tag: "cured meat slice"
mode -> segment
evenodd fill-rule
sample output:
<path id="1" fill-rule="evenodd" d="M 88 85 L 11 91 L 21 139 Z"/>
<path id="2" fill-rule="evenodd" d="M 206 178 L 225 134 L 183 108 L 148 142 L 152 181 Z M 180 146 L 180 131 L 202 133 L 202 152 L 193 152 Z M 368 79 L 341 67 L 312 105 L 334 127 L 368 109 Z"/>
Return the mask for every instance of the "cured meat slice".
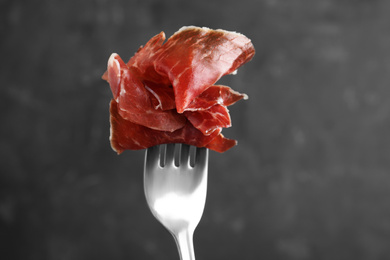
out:
<path id="1" fill-rule="evenodd" d="M 228 150 L 237 144 L 237 142 L 236 140 L 225 138 L 221 133 L 215 137 L 212 141 L 205 146 L 206 147 L 212 150 L 222 153 Z"/>
<path id="2" fill-rule="evenodd" d="M 217 104 L 206 110 L 190 111 L 185 111 L 184 114 L 194 127 L 198 129 L 205 135 L 209 135 L 216 130 L 222 128 L 226 128 L 231 126 L 231 121 L 230 116 L 226 107 L 219 104 Z"/>
<path id="3" fill-rule="evenodd" d="M 134 150 L 143 149 L 156 145 L 166 143 L 184 143 L 200 147 L 205 147 L 219 152 L 223 152 L 236 145 L 237 141 L 223 137 L 221 133 L 222 129 L 231 126 L 231 121 L 227 107 L 242 99 L 247 99 L 246 95 L 237 92 L 226 86 L 214 85 L 216 81 L 224 75 L 232 73 L 253 57 L 255 50 L 250 40 L 242 34 L 220 30 L 212 30 L 207 28 L 191 27 L 183 27 L 164 43 L 166 35 L 162 32 L 150 39 L 145 45 L 140 47 L 133 57 L 126 64 L 115 52 L 109 59 L 107 69 L 102 78 L 109 83 L 113 96 L 110 106 L 111 133 L 110 138 L 112 148 L 119 153 L 127 149 Z"/>
<path id="4" fill-rule="evenodd" d="M 162 75 L 157 72 L 154 67 L 154 64 L 156 60 L 156 56 L 158 55 L 162 45 L 165 40 L 165 34 L 166 33 L 162 32 L 150 39 L 145 45 L 140 47 L 135 55 L 128 61 L 127 65 L 136 71 L 138 75 L 141 79 L 157 83 L 160 85 L 169 85 L 170 87 L 171 83 L 166 75 Z"/>
<path id="5" fill-rule="evenodd" d="M 179 114 L 173 109 L 164 111 L 162 110 L 156 110 L 152 105 L 148 92 L 143 83 L 132 70 L 130 70 L 120 57 L 116 54 L 112 54 L 108 62 L 108 79 L 114 98 L 118 104 L 118 110 L 123 118 L 132 122 L 157 130 L 171 132 L 183 127 L 187 120 L 183 115 Z"/>
<path id="6" fill-rule="evenodd" d="M 176 108 L 175 101 L 174 93 L 172 87 L 158 85 L 158 84 L 151 82 L 145 82 L 145 87 L 151 94 L 151 101 L 155 109 L 167 110 L 174 109 Z"/>
<path id="7" fill-rule="evenodd" d="M 207 89 L 192 101 L 186 109 L 188 111 L 200 110 L 204 110 L 209 108 L 217 104 L 223 105 L 225 106 L 229 106 L 242 99 L 248 99 L 247 94 L 242 94 L 233 90 L 229 87 L 220 85 L 213 85 Z"/>
<path id="8" fill-rule="evenodd" d="M 126 150 L 138 150 L 143 149 L 160 144 L 169 143 L 184 143 L 200 147 L 204 147 L 211 142 L 220 135 L 220 131 L 216 131 L 207 136 L 187 122 L 185 126 L 173 132 L 156 130 L 134 123 L 123 118 L 119 113 L 118 104 L 115 100 L 112 100 L 110 104 L 110 113 L 111 133 L 110 140 L 112 148 L 119 154 Z M 220 147 L 215 144 L 213 145 L 222 153 L 228 146 L 225 145 Z M 218 142 L 223 143 L 223 140 Z"/>
<path id="9" fill-rule="evenodd" d="M 224 75 L 229 74 L 237 70 L 237 68 L 248 61 L 253 57 L 255 52 L 252 43 L 248 38 L 241 34 L 220 30 L 211 30 L 207 28 L 189 27 L 184 27 L 167 40 L 167 41 L 159 50 L 159 54 L 154 63 L 156 71 L 163 75 L 167 75 L 174 88 L 176 103 L 176 108 L 179 113 L 184 112 L 190 103 L 199 95 Z"/>

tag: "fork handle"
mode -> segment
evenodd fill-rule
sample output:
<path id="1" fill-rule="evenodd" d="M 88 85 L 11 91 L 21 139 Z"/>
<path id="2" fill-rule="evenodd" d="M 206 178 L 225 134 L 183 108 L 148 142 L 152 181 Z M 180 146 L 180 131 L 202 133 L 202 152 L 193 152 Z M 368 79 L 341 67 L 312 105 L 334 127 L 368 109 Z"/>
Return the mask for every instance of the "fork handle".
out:
<path id="1" fill-rule="evenodd" d="M 193 241 L 193 231 L 187 230 L 182 230 L 173 235 L 175 239 L 177 245 L 181 260 L 195 260 L 194 250 Z"/>

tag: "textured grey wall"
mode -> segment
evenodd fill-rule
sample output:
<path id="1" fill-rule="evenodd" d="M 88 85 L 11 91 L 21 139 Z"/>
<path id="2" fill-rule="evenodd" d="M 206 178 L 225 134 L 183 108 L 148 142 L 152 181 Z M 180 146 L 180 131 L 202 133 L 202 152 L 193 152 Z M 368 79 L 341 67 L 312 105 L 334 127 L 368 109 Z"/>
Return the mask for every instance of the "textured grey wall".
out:
<path id="1" fill-rule="evenodd" d="M 179 259 L 174 242 L 169 233 L 154 219 L 145 203 L 142 186 L 143 151 L 128 151 L 118 157 L 109 146 L 108 105 L 111 95 L 108 85 L 100 79 L 110 53 L 117 52 L 126 60 L 151 37 L 163 30 L 169 36 L 183 25 L 194 25 L 238 31 L 252 39 L 257 51 L 256 58 L 239 70 L 238 75 L 225 77 L 224 83 L 249 95 L 249 100 L 240 102 L 230 108 L 234 127 L 224 131 L 225 135 L 240 141 L 238 146 L 223 154 L 211 152 L 209 171 L 209 192 L 204 216 L 195 233 L 196 259 L 279 259 L 288 260 L 321 259 L 344 260 L 388 259 L 390 252 L 390 39 L 390 1 L 339 0 L 185 1 L 130 0 L 42 1 L 2 0 L 0 4 L 0 118 L 0 259 L 21 260 Z"/>

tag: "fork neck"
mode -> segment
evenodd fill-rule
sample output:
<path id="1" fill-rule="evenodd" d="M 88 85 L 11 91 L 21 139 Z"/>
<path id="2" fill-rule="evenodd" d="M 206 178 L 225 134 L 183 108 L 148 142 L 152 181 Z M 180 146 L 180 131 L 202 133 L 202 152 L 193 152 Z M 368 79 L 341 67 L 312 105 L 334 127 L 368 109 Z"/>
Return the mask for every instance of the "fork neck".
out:
<path id="1" fill-rule="evenodd" d="M 186 229 L 181 231 L 174 234 L 175 240 L 179 251 L 180 257 L 181 260 L 195 260 L 194 250 L 193 241 L 193 231 Z"/>

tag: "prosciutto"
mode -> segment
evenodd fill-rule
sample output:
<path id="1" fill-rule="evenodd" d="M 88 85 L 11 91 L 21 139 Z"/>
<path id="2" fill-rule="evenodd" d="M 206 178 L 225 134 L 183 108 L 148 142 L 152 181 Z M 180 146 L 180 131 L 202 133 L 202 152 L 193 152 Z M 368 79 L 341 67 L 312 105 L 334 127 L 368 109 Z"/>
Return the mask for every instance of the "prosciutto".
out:
<path id="1" fill-rule="evenodd" d="M 252 43 L 246 36 L 233 32 L 191 26 L 182 28 L 174 34 L 165 42 L 165 34 L 162 32 L 150 39 L 145 45 L 140 47 L 133 57 L 126 64 L 117 53 L 113 53 L 108 60 L 107 70 L 102 77 L 109 83 L 113 97 L 110 103 L 110 116 L 111 132 L 110 139 L 112 148 L 119 154 L 126 150 L 138 150 L 165 143 L 184 143 L 200 147 L 205 147 L 218 152 L 224 152 L 236 145 L 237 141 L 226 138 L 221 133 L 223 128 L 230 127 L 232 123 L 227 107 L 242 99 L 247 99 L 247 95 L 234 91 L 230 87 L 215 84 L 222 76 L 233 73 L 241 66 L 252 59 L 255 53 Z"/>

